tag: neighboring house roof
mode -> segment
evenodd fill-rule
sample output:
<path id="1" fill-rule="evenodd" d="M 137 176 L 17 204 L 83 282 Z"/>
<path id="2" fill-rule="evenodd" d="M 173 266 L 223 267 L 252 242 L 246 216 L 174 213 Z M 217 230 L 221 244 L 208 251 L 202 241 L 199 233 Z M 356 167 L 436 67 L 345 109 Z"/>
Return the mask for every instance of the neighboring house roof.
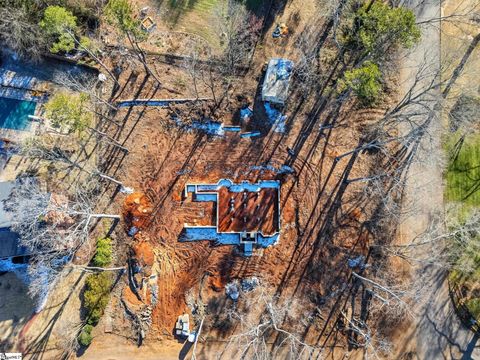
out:
<path id="1" fill-rule="evenodd" d="M 26 248 L 19 245 L 19 238 L 18 234 L 7 229 L 0 229 L 0 260 L 2 259 L 27 255 L 28 253 Z"/>
<path id="2" fill-rule="evenodd" d="M 15 182 L 0 182 L 0 200 L 1 204 L 0 209 L 0 228 L 6 228 L 10 227 L 11 223 L 11 216 L 4 208 L 4 202 L 9 196 L 11 192 L 15 185 Z"/>
<path id="3" fill-rule="evenodd" d="M 26 248 L 19 246 L 19 238 L 18 234 L 10 231 L 11 219 L 11 215 L 5 211 L 4 206 L 4 202 L 9 196 L 12 190 L 15 185 L 15 182 L 0 182 L 0 259 L 12 257 L 23 256 L 27 254 Z"/>
<path id="4" fill-rule="evenodd" d="M 262 88 L 262 100 L 280 104 L 284 104 L 288 96 L 288 91 L 291 75 L 293 68 L 293 61 L 286 59 L 270 59 Z"/>

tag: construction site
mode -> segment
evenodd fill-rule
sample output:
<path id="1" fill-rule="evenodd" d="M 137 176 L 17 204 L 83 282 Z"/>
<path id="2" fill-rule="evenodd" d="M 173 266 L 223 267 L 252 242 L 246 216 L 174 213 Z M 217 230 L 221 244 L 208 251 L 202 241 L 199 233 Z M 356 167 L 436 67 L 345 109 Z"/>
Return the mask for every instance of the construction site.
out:
<path id="1" fill-rule="evenodd" d="M 420 252 L 425 244 L 434 244 L 427 230 L 441 222 L 428 209 L 419 217 L 419 207 L 440 203 L 438 188 L 428 195 L 419 178 L 442 180 L 438 110 L 439 70 L 436 55 L 430 51 L 438 35 L 434 27 L 441 13 L 440 5 L 351 0 L 265 1 L 204 0 L 192 1 L 112 0 L 80 4 L 66 0 L 65 7 L 44 3 L 32 5 L 31 18 L 50 46 L 42 50 L 37 68 L 14 52 L 0 53 L 0 126 L 2 222 L 3 242 L 0 264 L 5 303 L 0 302 L 0 342 L 31 359 L 262 359 L 438 359 L 443 350 L 428 355 L 422 344 L 425 316 L 416 317 L 431 300 L 418 258 L 433 251 Z M 15 304 L 28 290 L 32 298 L 16 311 Z M 445 276 L 434 273 L 436 281 L 445 285 Z M 5 41 L 0 22 L 0 41 Z M 22 274 L 16 281 L 10 273 Z"/>
<path id="2" fill-rule="evenodd" d="M 151 77 L 132 77 L 132 69 L 125 70 L 123 94 L 136 94 L 137 101 L 119 109 L 115 119 L 123 125 L 119 140 L 130 152 L 108 164 L 111 174 L 138 192 L 127 197 L 123 210 L 125 225 L 122 244 L 130 244 L 123 254 L 131 253 L 138 269 L 134 289 L 126 284 L 121 296 L 112 299 L 113 305 L 123 310 L 122 303 L 140 313 L 147 308 L 151 309 L 151 327 L 146 338 L 168 338 L 178 319 L 186 314 L 190 315 L 190 331 L 197 332 L 202 322 L 201 337 L 205 342 L 198 345 L 197 356 L 208 358 L 209 348 L 216 349 L 239 331 L 228 314 L 230 309 L 245 306 L 254 295 L 242 290 L 242 282 L 253 282 L 267 294 L 276 294 L 281 303 L 290 304 L 302 314 L 311 324 L 303 338 L 308 342 L 338 331 L 337 325 L 327 319 L 338 301 L 337 294 L 347 291 L 349 259 L 365 259 L 372 234 L 362 225 L 374 207 L 358 195 L 363 188 L 352 183 L 346 190 L 346 178 L 362 178 L 379 158 L 374 154 L 357 155 L 362 159 L 353 166 L 349 159 L 339 161 L 335 158 L 350 150 L 361 138 L 363 129 L 378 116 L 380 110 L 354 110 L 347 104 L 332 118 L 332 112 L 314 119 L 308 114 L 320 105 L 313 100 L 305 101 L 303 91 L 289 78 L 295 62 L 288 59 L 263 60 L 265 55 L 257 53 L 251 70 L 233 82 L 226 97 L 217 105 L 209 96 L 209 89 L 198 84 L 199 101 L 172 102 L 168 88 L 175 88 L 171 78 L 189 77 L 182 66 L 168 65 L 151 58 L 159 74 L 165 74 L 163 87 L 157 87 Z M 113 329 L 122 329 L 129 317 L 116 310 Z M 287 319 L 285 323 L 299 331 L 299 324 Z M 274 44 L 275 49 L 283 51 L 289 46 Z M 188 99 L 188 92 L 175 97 Z M 250 316 L 261 316 L 250 308 Z"/>

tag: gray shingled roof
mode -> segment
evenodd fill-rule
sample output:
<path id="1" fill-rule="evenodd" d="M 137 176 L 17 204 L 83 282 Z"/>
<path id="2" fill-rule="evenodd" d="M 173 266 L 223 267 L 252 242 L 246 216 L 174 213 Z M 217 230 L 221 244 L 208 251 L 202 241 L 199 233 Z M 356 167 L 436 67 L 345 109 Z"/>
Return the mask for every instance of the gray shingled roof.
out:
<path id="1" fill-rule="evenodd" d="M 15 182 L 0 182 L 0 259 L 4 258 L 13 257 L 27 255 L 26 248 L 19 246 L 19 238 L 18 234 L 10 231 L 11 218 L 9 213 L 4 210 L 4 202 L 9 196 L 11 191 L 15 185 Z"/>

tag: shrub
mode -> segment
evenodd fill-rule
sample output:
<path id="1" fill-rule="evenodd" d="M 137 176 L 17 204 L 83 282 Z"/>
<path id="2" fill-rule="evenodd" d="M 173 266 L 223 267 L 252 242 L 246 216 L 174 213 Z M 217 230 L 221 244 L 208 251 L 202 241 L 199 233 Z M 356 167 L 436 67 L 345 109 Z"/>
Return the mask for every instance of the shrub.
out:
<path id="1" fill-rule="evenodd" d="M 401 7 L 392 7 L 382 1 L 375 1 L 372 5 L 368 0 L 356 11 L 353 26 L 346 31 L 346 39 L 347 45 L 357 49 L 363 50 L 368 53 L 375 52 L 380 48 L 385 49 L 391 46 L 401 46 L 405 48 L 409 48 L 420 39 L 421 35 L 420 29 L 416 24 L 416 19 L 412 10 Z M 379 56 L 383 56 L 383 51 L 378 51 Z"/>
<path id="2" fill-rule="evenodd" d="M 38 25 L 45 31 L 45 33 L 55 39 L 50 50 L 54 53 L 57 53 L 62 51 L 69 52 L 75 48 L 75 42 L 73 38 L 70 34 L 70 32 L 75 32 L 77 26 L 76 22 L 77 18 L 68 10 L 60 6 L 48 6 L 45 10 L 43 18 Z"/>
<path id="3" fill-rule="evenodd" d="M 86 106 L 88 99 L 88 95 L 84 94 L 74 94 L 63 91 L 57 93 L 45 104 L 46 116 L 51 122 L 53 127 L 72 132 L 76 131 L 80 132 L 90 125 L 92 119 L 91 116 L 91 112 L 87 111 Z"/>
<path id="4" fill-rule="evenodd" d="M 467 300 L 466 305 L 466 306 L 473 317 L 477 320 L 479 320 L 480 318 L 480 299 L 478 298 L 474 298 Z"/>
<path id="5" fill-rule="evenodd" d="M 126 33 L 130 33 L 137 37 L 142 37 L 142 33 L 140 29 L 140 24 L 139 20 L 135 18 L 134 14 L 134 10 L 129 0 L 109 0 L 105 8 L 105 12 L 107 19 L 118 27 L 122 32 Z"/>
<path id="6" fill-rule="evenodd" d="M 112 260 L 112 250 L 111 239 L 109 238 L 102 238 L 97 241 L 96 250 L 95 257 L 94 255 L 93 262 L 94 266 L 100 267 L 104 267 L 110 264 Z"/>
<path id="7" fill-rule="evenodd" d="M 76 17 L 72 13 L 72 12 L 60 6 L 48 6 L 45 10 L 43 19 L 39 22 L 41 27 L 46 33 L 54 35 L 58 35 L 63 33 L 67 30 L 75 30 L 76 26 Z"/>
<path id="8" fill-rule="evenodd" d="M 97 324 L 104 312 L 109 300 L 110 291 L 113 283 L 112 274 L 108 272 L 101 272 L 103 273 L 89 275 L 86 280 L 86 289 L 84 293 L 84 300 L 83 304 L 87 312 L 87 323 L 94 326 Z"/>
<path id="9" fill-rule="evenodd" d="M 79 343 L 83 346 L 87 346 L 91 344 L 92 338 L 91 332 L 93 328 L 93 326 L 89 324 L 88 324 L 84 326 L 78 338 Z"/>
<path id="10" fill-rule="evenodd" d="M 344 72 L 345 74 L 344 79 L 340 85 L 340 89 L 351 88 L 364 105 L 369 105 L 375 102 L 379 95 L 381 88 L 381 73 L 377 65 L 371 61 L 367 61 L 359 68 Z"/>

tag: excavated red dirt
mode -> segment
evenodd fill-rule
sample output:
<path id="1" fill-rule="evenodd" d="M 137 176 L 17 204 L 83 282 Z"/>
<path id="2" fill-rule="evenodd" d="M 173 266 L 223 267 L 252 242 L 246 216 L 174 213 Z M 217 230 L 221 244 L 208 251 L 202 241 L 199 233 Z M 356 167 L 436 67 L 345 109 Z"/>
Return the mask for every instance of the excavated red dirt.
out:
<path id="1" fill-rule="evenodd" d="M 363 177 L 375 159 L 365 155 L 352 167 L 348 168 L 348 158 L 335 163 L 334 158 L 352 149 L 359 141 L 361 125 L 356 124 L 354 129 L 343 125 L 352 121 L 352 109 L 346 106 L 338 116 L 336 131 L 330 133 L 327 140 L 319 134 L 318 125 L 307 132 L 303 129 L 308 111 L 301 111 L 287 120 L 288 130 L 285 134 L 277 133 L 270 128 L 263 114 L 251 121 L 263 131 L 263 136 L 256 138 L 242 138 L 236 133 L 227 132 L 222 137 L 213 137 L 194 131 L 183 131 L 176 128 L 171 116 L 176 113 L 186 123 L 197 117 L 184 111 L 151 107 L 138 107 L 120 110 L 116 118 L 125 122 L 123 133 L 132 135 L 123 140 L 130 153 L 122 161 L 121 182 L 139 191 L 127 196 L 124 202 L 124 214 L 127 229 L 134 225 L 142 230 L 134 238 L 142 237 L 152 248 L 140 243 L 133 245 L 135 250 L 146 263 L 152 263 L 151 250 L 156 254 L 152 267 L 158 267 L 158 299 L 152 315 L 154 329 L 160 334 L 171 334 L 177 317 L 187 310 L 185 294 L 202 292 L 204 303 L 223 294 L 225 285 L 231 280 L 255 276 L 282 296 L 300 294 L 307 299 L 321 298 L 325 307 L 335 306 L 330 293 L 341 290 L 339 285 L 348 281 L 349 270 L 345 259 L 366 253 L 369 236 L 362 227 L 360 221 L 369 218 L 370 210 L 357 202 L 363 185 L 358 183 L 349 184 L 341 208 L 335 208 L 339 201 L 335 200 L 342 183 L 342 178 L 347 170 L 350 178 Z M 235 182 L 246 180 L 252 182 L 274 179 L 282 183 L 280 191 L 280 241 L 267 249 L 255 249 L 252 257 L 246 258 L 234 246 L 216 246 L 210 241 L 179 242 L 185 224 L 206 225 L 215 224 L 216 208 L 213 203 L 192 201 L 191 197 L 183 198 L 186 183 L 216 183 L 221 179 L 230 179 Z M 138 94 L 138 98 L 166 98 L 172 95 L 147 83 Z M 254 76 L 238 82 L 236 91 L 244 95 L 255 94 L 257 84 Z M 292 171 L 279 171 L 287 163 Z M 298 151 L 292 159 L 291 149 L 296 146 Z M 128 84 L 125 93 L 135 88 Z M 340 224 L 333 232 L 332 223 Z M 320 306 L 312 300 L 311 307 Z M 291 110 L 286 110 L 286 116 L 292 115 Z M 366 111 L 364 117 L 371 121 Z M 317 335 L 312 328 L 312 338 Z"/>
<path id="2" fill-rule="evenodd" d="M 149 266 L 151 267 L 154 263 L 154 255 L 153 250 L 151 244 L 146 241 L 142 240 L 144 241 L 135 242 L 132 247 L 134 254 L 135 259 L 143 266 Z"/>
<path id="3" fill-rule="evenodd" d="M 128 303 L 129 307 L 132 306 L 139 306 L 143 305 L 143 302 L 137 298 L 137 297 L 128 286 L 126 286 L 123 291 L 122 294 L 122 299 Z"/>
<path id="4" fill-rule="evenodd" d="M 124 204 L 123 216 L 128 227 L 129 228 L 134 226 L 138 229 L 144 228 L 149 219 L 149 217 L 152 212 L 152 205 L 147 197 L 142 193 L 137 192 L 128 195 L 125 199 Z"/>

